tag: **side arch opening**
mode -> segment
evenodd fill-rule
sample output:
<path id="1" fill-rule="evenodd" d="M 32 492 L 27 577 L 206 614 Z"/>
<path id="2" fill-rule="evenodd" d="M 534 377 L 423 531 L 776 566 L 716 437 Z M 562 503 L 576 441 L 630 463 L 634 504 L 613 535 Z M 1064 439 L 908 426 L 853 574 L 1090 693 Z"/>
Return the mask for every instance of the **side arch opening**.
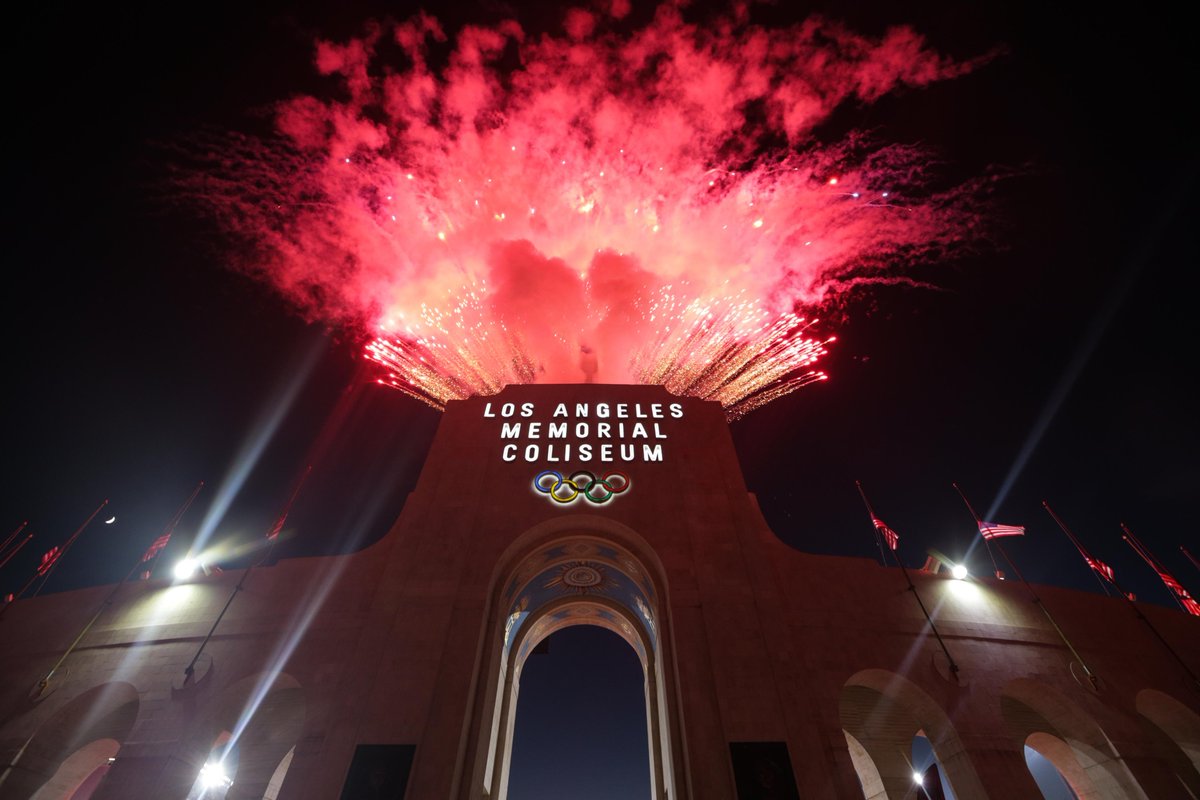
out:
<path id="1" fill-rule="evenodd" d="M 987 796 L 967 755 L 964 746 L 948 716 L 937 702 L 913 682 L 895 673 L 880 669 L 868 669 L 855 674 L 844 685 L 839 701 L 840 718 L 852 760 L 866 800 L 895 800 L 922 795 L 915 776 L 944 788 L 946 796 L 966 798 Z M 928 740 L 928 752 L 932 754 L 932 762 L 914 759 L 914 745 L 923 737 Z"/>
<path id="2" fill-rule="evenodd" d="M 1179 781 L 1193 797 L 1200 797 L 1200 715 L 1170 695 L 1154 689 L 1144 689 L 1136 695 L 1135 704 L 1142 726 L 1156 753 L 1169 767 Z"/>
<path id="3" fill-rule="evenodd" d="M 1121 800 L 1146 797 L 1103 730 L 1087 712 L 1057 689 L 1033 679 L 1017 679 L 1006 684 L 1001 694 L 1001 714 L 1010 733 L 1018 744 L 1034 750 L 1052 764 L 1075 795 L 1083 800 L 1101 799 Z"/>
<path id="4" fill-rule="evenodd" d="M 116 758 L 121 746 L 131 733 L 138 716 L 140 704 L 138 692 L 132 685 L 124 682 L 112 682 L 93 687 L 70 700 L 41 724 L 22 750 L 19 757 L 7 773 L 0 794 L 17 799 L 35 797 L 39 800 L 69 800 L 76 796 L 83 800 L 95 792 L 106 773 L 111 759 Z"/>
<path id="5" fill-rule="evenodd" d="M 181 773 L 168 781 L 168 785 L 190 786 L 189 797 L 226 797 L 230 800 L 259 800 L 281 790 L 292 760 L 290 756 L 302 732 L 306 717 L 306 698 L 304 690 L 294 678 L 286 673 L 260 673 L 237 680 L 219 691 L 201 716 L 192 723 L 189 737 L 181 744 Z M 232 783 L 224 790 L 214 786 L 206 787 L 200 774 L 217 764 Z"/>

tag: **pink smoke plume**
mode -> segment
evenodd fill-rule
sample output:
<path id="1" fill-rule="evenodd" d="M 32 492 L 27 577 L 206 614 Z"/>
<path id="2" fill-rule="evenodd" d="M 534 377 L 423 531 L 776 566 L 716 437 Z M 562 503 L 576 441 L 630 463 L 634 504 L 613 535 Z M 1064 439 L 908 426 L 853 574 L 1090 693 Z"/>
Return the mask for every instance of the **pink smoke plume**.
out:
<path id="1" fill-rule="evenodd" d="M 373 339 L 367 353 L 385 367 L 382 381 L 437 407 L 450 399 L 495 392 L 512 382 L 659 382 L 673 391 L 718 400 L 735 417 L 824 374 L 810 368 L 825 349 L 806 317 L 850 285 L 900 277 L 911 264 L 938 257 L 976 236 L 969 188 L 933 191 L 926 177 L 928 156 L 915 146 L 873 144 L 861 133 L 819 145 L 812 133 L 843 103 L 872 103 L 893 89 L 952 78 L 969 69 L 929 51 L 916 33 L 903 27 L 871 39 L 819 18 L 779 30 L 756 26 L 737 13 L 695 24 L 675 5 L 660 6 L 650 23 L 632 32 L 616 21 L 629 9 L 618 1 L 606 16 L 578 9 L 566 12 L 561 35 L 527 36 L 516 22 L 462 29 L 451 39 L 431 16 L 371 26 L 362 38 L 316 46 L 316 68 L 339 83 L 338 98 L 296 97 L 277 107 L 277 140 L 232 140 L 198 193 L 228 229 L 251 245 L 244 267 L 269 281 L 308 316 L 363 330 Z"/>

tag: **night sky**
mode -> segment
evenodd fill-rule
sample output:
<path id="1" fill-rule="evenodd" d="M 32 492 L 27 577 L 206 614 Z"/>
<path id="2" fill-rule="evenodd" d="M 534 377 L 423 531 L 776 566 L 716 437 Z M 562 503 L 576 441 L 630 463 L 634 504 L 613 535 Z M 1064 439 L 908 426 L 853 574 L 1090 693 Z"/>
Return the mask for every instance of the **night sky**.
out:
<path id="1" fill-rule="evenodd" d="M 763 21 L 796 19 L 818 10 L 868 34 L 908 22 L 938 50 L 962 60 L 995 51 L 992 61 L 963 77 L 838 111 L 838 124 L 875 129 L 885 141 L 921 142 L 935 149 L 948 170 L 965 178 L 997 169 L 1009 176 L 992 187 L 989 240 L 970 256 L 924 267 L 914 276 L 939 288 L 877 287 L 853 297 L 830 327 L 840 338 L 821 365 L 832 377 L 753 413 L 731 426 L 748 484 L 780 538 L 809 552 L 871 557 L 878 552 L 853 481 L 862 479 L 880 516 L 902 535 L 901 557 L 916 566 L 931 546 L 957 557 L 971 545 L 975 525 L 950 485 L 957 480 L 982 514 L 1030 529 L 1010 550 L 1030 580 L 1099 591 L 1096 581 L 1041 507 L 1047 499 L 1124 585 L 1148 603 L 1170 604 L 1167 590 L 1119 538 L 1123 520 L 1188 586 L 1200 588 L 1200 576 L 1177 548 L 1200 549 L 1192 518 L 1200 478 L 1193 378 L 1197 324 L 1186 276 L 1195 268 L 1195 133 L 1187 124 L 1196 70 L 1193 34 L 1158 5 L 1075 16 L 1030 2 L 947 3 L 760 7 Z M 226 269 L 227 253 L 215 227 L 198 219 L 168 181 L 181 142 L 206 131 L 266 132 L 272 102 L 322 87 L 311 67 L 313 39 L 354 36 L 368 17 L 408 17 L 416 5 L 268 3 L 241 8 L 205 4 L 186 17 L 165 3 L 29 12 L 8 24 L 7 77 L 5 368 L 0 528 L 4 536 L 26 519 L 36 538 L 0 575 L 0 591 L 14 591 L 29 577 L 42 553 L 65 540 L 105 497 L 115 525 L 93 524 L 44 588 L 47 592 L 115 581 L 128 570 L 200 480 L 208 482 L 167 553 L 181 555 L 241 453 L 276 412 L 280 419 L 215 535 L 257 543 L 276 516 L 306 462 L 315 468 L 290 516 L 280 554 L 294 556 L 353 550 L 382 536 L 414 484 L 440 415 L 416 402 L 370 384 L 356 334 L 305 323 L 266 287 Z M 514 9 L 483 3 L 435 12 L 451 28 L 465 20 L 496 21 Z M 561 12 L 549 2 L 515 10 L 524 25 L 553 29 Z M 971 558 L 976 573 L 991 569 L 981 548 Z"/>

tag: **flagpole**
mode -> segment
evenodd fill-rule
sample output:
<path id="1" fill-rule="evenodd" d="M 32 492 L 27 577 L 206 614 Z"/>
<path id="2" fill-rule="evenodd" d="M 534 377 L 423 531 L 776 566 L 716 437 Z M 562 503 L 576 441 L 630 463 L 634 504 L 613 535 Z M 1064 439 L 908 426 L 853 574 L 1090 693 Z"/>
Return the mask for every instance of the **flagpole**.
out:
<path id="1" fill-rule="evenodd" d="M 6 603 L 0 608 L 0 617 L 2 617 L 9 607 L 22 597 L 32 584 L 36 582 L 39 577 L 43 578 L 43 585 L 66 552 L 100 511 L 110 502 L 106 498 L 72 535 L 63 546 L 44 573 L 36 572 L 14 597 L 12 602 Z"/>
<path id="2" fill-rule="evenodd" d="M 901 571 L 906 581 L 908 589 L 916 600 L 948 661 L 951 674 L 957 676 L 960 669 L 951 655 L 934 622 L 919 594 L 907 570 L 899 558 L 895 550 L 893 550 L 893 559 Z M 871 505 L 867 498 L 860 482 L 856 481 L 861 496 L 872 520 L 873 528 L 877 518 Z"/>
<path id="3" fill-rule="evenodd" d="M 267 561 L 275 548 L 281 528 L 300 489 L 312 468 L 310 464 L 294 489 L 281 514 L 268 532 L 267 537 L 270 544 L 262 558 L 250 565 L 243 573 L 222 610 L 218 615 L 210 629 L 200 644 L 195 654 L 184 671 L 185 679 L 185 684 L 193 678 L 195 666 L 207 644 L 211 639 L 220 623 L 240 591 L 242 591 L 246 580 L 254 569 Z"/>
<path id="4" fill-rule="evenodd" d="M 34 592 L 34 596 L 40 593 L 45 584 L 63 558 L 79 537 L 92 521 L 109 502 L 106 498 L 73 534 L 62 547 L 58 555 L 47 570 L 43 577 L 42 582 Z"/>
<path id="5" fill-rule="evenodd" d="M 873 523 L 874 535 L 880 552 L 881 564 L 886 567 L 886 557 L 883 544 L 883 539 L 877 527 L 874 527 L 874 521 Z M 872 521 L 876 518 L 869 502 L 866 497 L 860 481 L 856 480 L 855 482 L 859 492 L 872 517 Z"/>
<path id="6" fill-rule="evenodd" d="M 0 562 L 0 568 L 2 568 L 33 538 L 34 534 L 32 533 L 26 535 L 25 539 L 13 547 L 10 552 L 7 553 Z"/>
<path id="7" fill-rule="evenodd" d="M 214 621 L 210 629 L 200 644 L 195 654 L 184 671 L 185 679 L 185 684 L 192 679 L 195 667 L 207 644 L 211 639 L 220 623 L 237 596 L 244 588 L 245 581 L 254 569 L 264 563 L 274 549 L 276 540 L 271 538 L 271 543 L 263 557 L 246 568 L 232 592 L 223 608 Z"/>
<path id="8" fill-rule="evenodd" d="M 1090 571 L 1106 596 L 1112 596 L 1107 586 L 1101 579 L 1096 569 L 1092 565 L 1090 556 L 1079 540 L 1047 503 L 1043 500 L 1042 505 L 1088 563 Z"/>
<path id="9" fill-rule="evenodd" d="M 977 527 L 981 528 L 982 519 L 977 513 L 966 497 L 956 482 L 952 482 L 952 486 L 958 493 L 977 523 Z M 985 544 L 985 548 L 993 564 L 995 575 L 1000 580 L 1004 579 L 1003 573 L 999 568 L 994 556 L 990 548 L 990 544 L 987 537 L 982 536 L 982 531 L 980 535 Z"/>
<path id="10" fill-rule="evenodd" d="M 1123 539 L 1154 570 L 1160 579 L 1168 589 L 1172 598 L 1183 612 L 1200 616 L 1200 607 L 1183 585 L 1179 582 L 1142 542 L 1136 537 L 1123 521 L 1120 525 L 1124 533 Z"/>
<path id="11" fill-rule="evenodd" d="M 1131 597 L 1116 580 L 1114 575 L 1108 579 L 1136 615 L 1147 627 L 1175 659 L 1189 676 L 1193 683 L 1195 688 L 1200 689 L 1200 679 L 1138 607 Z M 1086 554 L 1086 550 L 1065 524 L 1049 506 L 1047 502 L 1043 500 L 1043 506 L 1076 546 L 1082 554 Z M 1085 559 L 1089 558 L 1085 555 Z"/>
<path id="12" fill-rule="evenodd" d="M 297 481 L 289 498 L 276 521 L 268 532 L 267 538 L 273 542 L 282 530 L 292 506 L 305 482 L 312 470 L 312 466 L 310 463 Z"/>
<path id="13" fill-rule="evenodd" d="M 144 556 L 137 560 L 127 574 L 111 590 L 92 617 L 75 638 L 67 649 L 39 682 L 37 691 L 35 696 L 39 696 L 44 692 L 53 676 L 108 607 L 112 605 L 118 592 L 146 560 Z M 168 524 L 163 535 L 169 536 L 204 485 L 202 480 Z"/>
<path id="14" fill-rule="evenodd" d="M 0 553 L 3 553 L 16 538 L 24 528 L 29 524 L 27 520 L 21 523 L 8 538 L 4 541 L 3 545 L 0 545 Z"/>
<path id="15" fill-rule="evenodd" d="M 1025 578 L 1015 563 L 1007 553 L 1001 542 L 997 542 L 997 548 L 1018 578 L 1030 593 L 1033 601 L 1042 611 L 1060 638 L 1068 648 L 1072 655 L 1083 669 L 1089 681 L 1097 692 L 1100 688 L 1098 677 L 1089 667 L 1054 618 L 1032 586 Z"/>
<path id="16" fill-rule="evenodd" d="M 1006 562 L 1030 594 L 1033 603 L 1040 609 L 1071 654 L 1084 670 L 1086 676 L 1095 690 L 1099 691 L 1098 677 L 1088 666 L 1083 658 L 1057 622 L 1034 588 L 1027 580 L 1014 561 L 1003 546 L 1002 542 L 997 541 L 997 548 Z M 961 489 L 956 483 L 952 483 L 977 523 L 981 528 L 981 537 L 987 545 L 988 539 L 982 536 L 982 525 L 983 521 L 978 515 Z M 1003 574 L 997 570 L 998 577 Z"/>
<path id="17" fill-rule="evenodd" d="M 194 489 L 192 493 L 171 519 L 160 536 L 154 541 L 166 540 L 154 553 L 152 559 L 142 559 L 141 564 L 148 560 L 154 562 L 145 572 L 144 579 L 147 579 L 155 566 L 163 549 L 181 520 L 206 483 L 202 479 Z"/>
<path id="18" fill-rule="evenodd" d="M 1150 553 L 1145 549 L 1140 540 L 1136 539 L 1123 522 L 1120 525 L 1123 531 L 1122 539 L 1149 565 L 1162 578 L 1159 565 Z M 1170 593 L 1172 599 L 1182 612 L 1186 610 L 1173 590 Z"/>
<path id="19" fill-rule="evenodd" d="M 1180 545 L 1179 549 L 1181 550 L 1197 570 L 1200 570 L 1200 561 L 1188 551 L 1186 547 Z"/>

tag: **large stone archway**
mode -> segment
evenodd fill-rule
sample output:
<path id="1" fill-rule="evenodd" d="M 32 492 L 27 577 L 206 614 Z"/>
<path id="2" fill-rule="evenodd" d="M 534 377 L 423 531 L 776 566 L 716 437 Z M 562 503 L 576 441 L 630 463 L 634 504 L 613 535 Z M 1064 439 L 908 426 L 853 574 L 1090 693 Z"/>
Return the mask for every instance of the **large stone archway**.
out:
<path id="1" fill-rule="evenodd" d="M 505 798 L 522 668 L 533 647 L 558 630 L 577 625 L 594 625 L 614 632 L 634 650 L 644 669 L 652 797 L 659 798 L 682 796 L 678 738 L 679 716 L 673 685 L 665 581 L 649 546 L 632 531 L 612 520 L 576 516 L 539 525 L 522 536 L 508 549 L 494 578 L 478 681 L 484 689 L 474 715 L 471 779 L 480 792 L 493 798 Z"/>

